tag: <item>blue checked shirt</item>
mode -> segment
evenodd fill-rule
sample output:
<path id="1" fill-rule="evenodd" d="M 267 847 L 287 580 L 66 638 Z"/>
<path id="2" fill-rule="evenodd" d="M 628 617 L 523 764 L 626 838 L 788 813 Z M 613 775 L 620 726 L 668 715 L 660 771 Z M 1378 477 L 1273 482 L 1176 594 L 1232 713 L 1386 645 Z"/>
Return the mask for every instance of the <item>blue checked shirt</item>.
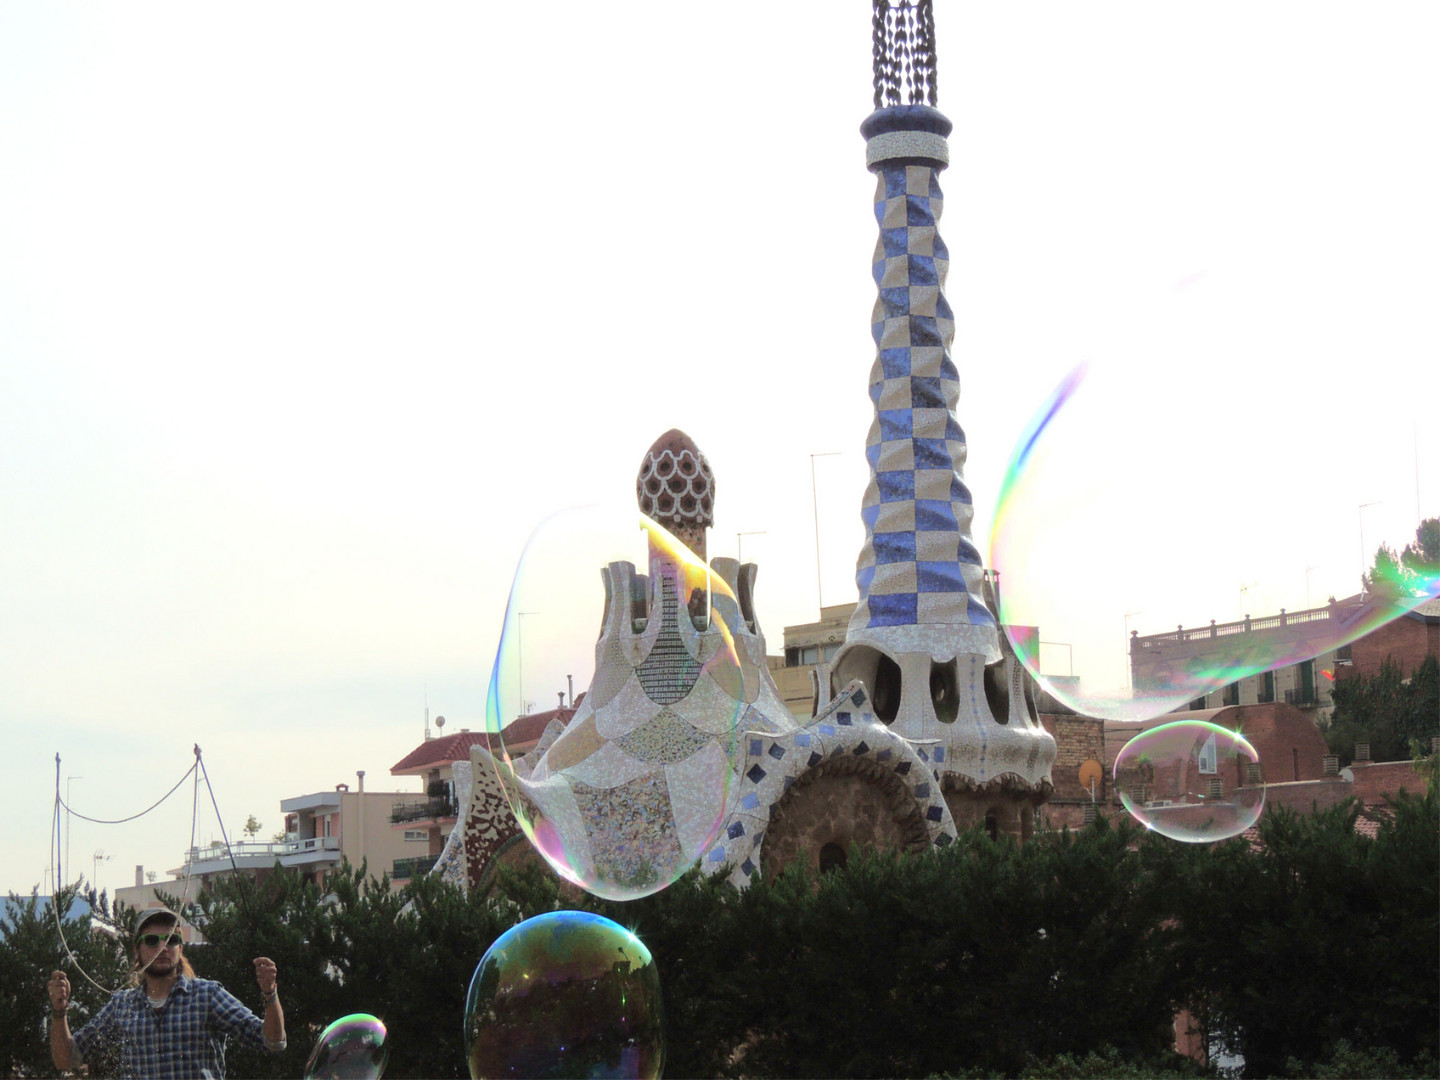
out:
<path id="1" fill-rule="evenodd" d="M 143 986 L 116 992 L 95 1017 L 73 1035 L 80 1058 L 87 1059 L 108 1040 L 120 1040 L 121 1066 L 123 1076 L 145 1080 L 190 1080 L 194 1078 L 220 1078 L 224 1076 L 226 1039 L 232 1037 L 244 1045 L 266 1047 L 261 1019 L 217 982 L 183 975 L 178 979 L 166 1004 L 158 1010 L 149 1005 Z"/>

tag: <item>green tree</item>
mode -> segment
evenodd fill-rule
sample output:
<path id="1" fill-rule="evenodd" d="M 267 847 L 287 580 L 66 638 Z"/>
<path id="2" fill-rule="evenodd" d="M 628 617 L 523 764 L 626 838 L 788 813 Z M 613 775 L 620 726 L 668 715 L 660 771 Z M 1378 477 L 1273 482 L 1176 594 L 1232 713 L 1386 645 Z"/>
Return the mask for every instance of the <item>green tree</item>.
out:
<path id="1" fill-rule="evenodd" d="M 1427 518 L 1417 527 L 1414 542 L 1408 544 L 1398 553 L 1386 543 L 1377 549 L 1371 568 L 1362 579 L 1366 592 L 1376 592 L 1382 595 L 1409 596 L 1433 595 L 1440 586 L 1440 518 Z"/>
<path id="2" fill-rule="evenodd" d="M 1398 665 L 1388 658 L 1377 673 L 1337 681 L 1332 690 L 1334 710 L 1323 730 L 1330 751 L 1340 757 L 1342 764 L 1351 764 L 1355 742 L 1370 742 L 1372 760 L 1387 761 L 1412 759 L 1412 741 L 1418 740 L 1427 747 L 1431 738 L 1440 733 L 1440 660 L 1429 655 L 1407 679 Z"/>

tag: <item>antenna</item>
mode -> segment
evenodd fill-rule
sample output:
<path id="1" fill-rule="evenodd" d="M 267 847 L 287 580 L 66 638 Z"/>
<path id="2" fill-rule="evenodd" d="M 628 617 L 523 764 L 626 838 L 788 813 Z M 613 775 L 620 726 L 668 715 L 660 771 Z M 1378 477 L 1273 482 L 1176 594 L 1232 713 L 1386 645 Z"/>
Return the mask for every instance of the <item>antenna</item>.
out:
<path id="1" fill-rule="evenodd" d="M 425 719 L 424 740 L 429 741 L 432 737 L 430 729 L 430 722 L 428 706 L 428 684 L 426 684 L 424 690 L 424 713 Z"/>

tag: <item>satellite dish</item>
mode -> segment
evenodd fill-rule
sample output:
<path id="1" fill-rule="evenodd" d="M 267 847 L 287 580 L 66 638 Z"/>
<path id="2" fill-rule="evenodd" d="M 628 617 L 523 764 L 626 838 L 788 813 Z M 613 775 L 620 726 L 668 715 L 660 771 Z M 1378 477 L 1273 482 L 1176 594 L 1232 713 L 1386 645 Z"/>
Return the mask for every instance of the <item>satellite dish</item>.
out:
<path id="1" fill-rule="evenodd" d="M 1098 793 L 1104 773 L 1103 766 L 1094 759 L 1089 759 L 1080 766 L 1078 772 L 1078 779 L 1083 789 L 1093 795 Z"/>
<path id="2" fill-rule="evenodd" d="M 442 730 L 445 724 L 445 719 L 443 715 L 436 717 L 435 722 L 437 729 Z"/>

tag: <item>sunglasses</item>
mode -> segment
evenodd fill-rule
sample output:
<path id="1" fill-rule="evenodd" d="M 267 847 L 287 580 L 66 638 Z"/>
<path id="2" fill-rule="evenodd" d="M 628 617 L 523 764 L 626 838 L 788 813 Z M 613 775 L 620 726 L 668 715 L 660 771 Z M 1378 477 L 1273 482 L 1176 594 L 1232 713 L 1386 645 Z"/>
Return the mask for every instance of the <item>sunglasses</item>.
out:
<path id="1" fill-rule="evenodd" d="M 183 944 L 183 936 L 177 932 L 172 932 L 168 934 L 147 933 L 140 936 L 137 941 L 145 947 L 154 948 L 164 945 L 169 946 L 179 946 Z"/>

